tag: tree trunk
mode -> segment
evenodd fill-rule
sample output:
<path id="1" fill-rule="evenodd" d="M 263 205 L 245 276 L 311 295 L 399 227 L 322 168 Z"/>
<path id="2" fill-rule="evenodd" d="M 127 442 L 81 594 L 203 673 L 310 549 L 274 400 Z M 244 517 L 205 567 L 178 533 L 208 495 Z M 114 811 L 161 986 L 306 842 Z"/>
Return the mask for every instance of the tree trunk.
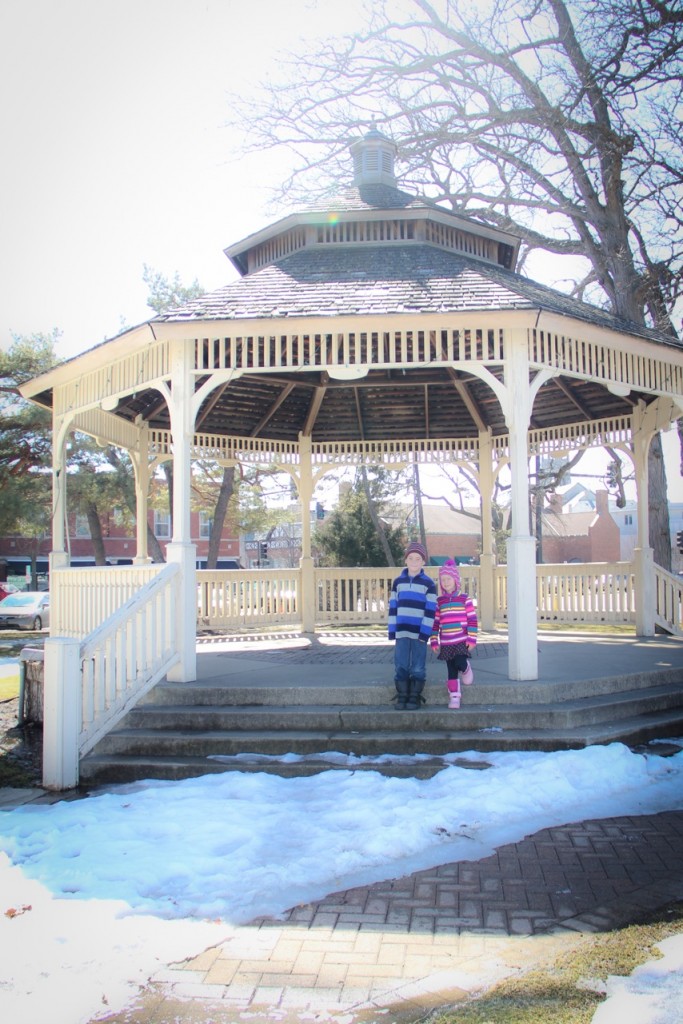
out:
<path id="1" fill-rule="evenodd" d="M 86 513 L 94 552 L 95 564 L 99 566 L 106 565 L 106 554 L 100 518 L 95 505 L 91 503 L 87 505 Z"/>
<path id="2" fill-rule="evenodd" d="M 417 511 L 420 540 L 426 549 L 426 531 L 425 527 L 421 485 L 420 480 L 418 463 L 414 463 L 413 471 L 414 481 L 414 498 Z"/>
<path id="3" fill-rule="evenodd" d="M 207 556 L 207 569 L 216 569 L 221 539 L 230 500 L 234 492 L 235 466 L 224 468 L 222 480 L 214 512 Z"/>
<path id="4" fill-rule="evenodd" d="M 649 540 L 653 551 L 654 563 L 671 572 L 672 562 L 672 551 L 670 531 L 669 511 L 667 499 L 667 484 L 661 435 L 658 431 L 651 443 L 648 460 L 649 488 L 648 500 L 649 512 Z"/>
<path id="5" fill-rule="evenodd" d="M 163 550 L 152 528 L 148 523 L 147 525 L 148 551 L 151 558 L 154 563 L 161 563 L 165 562 L 165 558 Z"/>
<path id="6" fill-rule="evenodd" d="M 173 521 L 174 517 L 173 500 L 173 461 L 168 461 L 163 463 L 163 471 L 166 478 L 168 493 L 168 505 L 169 509 L 172 533 L 173 533 Z"/>
<path id="7" fill-rule="evenodd" d="M 26 587 L 27 590 L 30 589 L 34 591 L 38 591 L 38 576 L 37 567 L 38 553 L 40 541 L 38 537 L 33 537 L 30 544 L 31 554 L 31 560 L 30 564 L 31 570 L 31 582 L 30 587 Z"/>

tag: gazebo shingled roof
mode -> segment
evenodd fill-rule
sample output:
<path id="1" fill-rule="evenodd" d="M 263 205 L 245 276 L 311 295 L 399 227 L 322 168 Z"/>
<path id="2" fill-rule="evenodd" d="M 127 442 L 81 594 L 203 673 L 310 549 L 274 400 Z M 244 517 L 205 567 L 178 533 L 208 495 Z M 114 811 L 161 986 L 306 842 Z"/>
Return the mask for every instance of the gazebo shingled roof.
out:
<path id="1" fill-rule="evenodd" d="M 184 330 L 209 349 L 230 324 L 232 359 L 241 360 L 240 374 L 218 393 L 209 394 L 198 413 L 196 426 L 209 434 L 236 433 L 295 442 L 303 429 L 315 441 L 407 438 L 465 438 L 484 428 L 496 435 L 506 433 L 505 417 L 491 388 L 463 365 L 471 355 L 495 346 L 490 337 L 514 312 L 567 319 L 567 332 L 574 340 L 577 324 L 680 349 L 680 342 L 526 278 L 513 270 L 520 239 L 447 209 L 432 200 L 397 189 L 393 166 L 395 145 L 374 128 L 351 147 L 356 167 L 355 182 L 324 201 L 317 201 L 224 250 L 243 277 L 149 321 L 154 336 L 170 326 Z M 583 373 L 560 373 L 542 385 L 534 402 L 532 425 L 538 428 L 629 415 L 637 401 L 652 402 L 653 394 L 636 388 L 607 390 L 603 382 Z M 330 353 L 343 343 L 335 332 L 341 322 L 373 332 L 365 344 L 371 357 L 365 374 L 353 381 L 330 372 Z M 116 417 L 166 431 L 171 426 L 168 407 L 156 388 L 143 386 L 119 399 Z M 381 358 L 387 321 L 398 324 L 403 319 L 417 322 L 416 347 L 440 347 L 460 366 L 432 365 L 399 347 Z M 431 329 L 437 317 L 472 317 L 472 331 L 461 330 L 456 343 L 433 335 L 419 339 L 421 320 Z M 275 355 L 282 328 L 294 333 L 294 346 L 308 344 L 309 324 L 314 324 L 313 359 L 300 359 L 296 351 L 288 363 Z M 271 347 L 271 360 L 241 355 L 235 350 L 235 333 L 238 346 Z M 500 380 L 503 365 L 488 359 L 488 371 Z M 31 396 L 49 407 L 53 399 L 49 390 Z M 362 340 L 354 334 L 349 343 L 355 360 Z M 194 388 L 199 389 L 206 378 L 197 375 Z M 207 362 L 218 367 L 219 356 Z"/>
<path id="2" fill-rule="evenodd" d="M 280 321 L 311 317 L 381 317 L 394 314 L 495 313 L 517 310 L 545 311 L 669 344 L 679 344 L 637 325 L 626 325 L 604 310 L 580 302 L 493 263 L 426 244 L 361 245 L 352 243 L 302 248 L 218 290 L 155 318 L 153 323 L 202 323 L 204 331 L 212 321 Z M 244 374 L 200 417 L 203 430 L 219 434 L 226 424 L 240 423 L 240 431 L 251 435 L 271 409 L 263 431 L 272 438 L 295 440 L 307 418 L 314 390 L 326 389 L 310 432 L 314 441 L 416 437 L 467 437 L 478 430 L 467 404 L 453 386 L 454 371 L 438 367 L 412 370 L 407 378 L 404 368 L 371 369 L 363 379 L 350 384 L 331 380 L 326 370 Z M 539 427 L 630 413 L 640 395 L 617 396 L 592 381 L 560 376 L 542 387 L 534 405 L 534 425 Z M 496 435 L 506 430 L 500 406 L 485 383 L 460 370 L 457 376 L 481 414 L 481 422 Z M 126 415 L 141 416 L 160 428 L 168 425 L 166 407 L 142 394 L 126 402 Z"/>

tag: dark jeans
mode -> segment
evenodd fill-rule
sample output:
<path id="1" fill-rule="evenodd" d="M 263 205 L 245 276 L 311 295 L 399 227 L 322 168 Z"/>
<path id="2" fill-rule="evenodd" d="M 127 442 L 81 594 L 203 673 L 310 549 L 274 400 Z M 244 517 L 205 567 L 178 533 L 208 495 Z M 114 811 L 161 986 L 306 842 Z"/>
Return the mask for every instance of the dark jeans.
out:
<path id="1" fill-rule="evenodd" d="M 407 683 L 411 681 L 424 683 L 426 678 L 426 665 L 427 643 L 415 639 L 402 637 L 396 639 L 395 644 L 394 662 L 395 666 L 395 681 L 397 685 L 402 682 Z"/>
<path id="2" fill-rule="evenodd" d="M 447 673 L 447 679 L 456 679 L 459 672 L 465 672 L 468 665 L 468 658 L 463 655 L 456 655 L 455 657 L 446 661 Z"/>

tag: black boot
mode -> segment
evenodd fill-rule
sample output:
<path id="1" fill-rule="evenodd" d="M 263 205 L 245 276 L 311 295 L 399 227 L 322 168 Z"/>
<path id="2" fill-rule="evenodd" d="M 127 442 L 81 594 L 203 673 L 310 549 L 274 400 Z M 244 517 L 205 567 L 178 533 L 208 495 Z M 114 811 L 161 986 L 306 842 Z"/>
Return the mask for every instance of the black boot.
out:
<path id="1" fill-rule="evenodd" d="M 409 681 L 404 679 L 395 681 L 396 691 L 395 697 L 397 710 L 405 710 L 407 706 L 407 702 L 409 695 Z"/>
<path id="2" fill-rule="evenodd" d="M 425 680 L 416 680 L 410 679 L 409 692 L 405 706 L 406 710 L 416 710 L 426 701 L 422 694 L 425 686 Z"/>

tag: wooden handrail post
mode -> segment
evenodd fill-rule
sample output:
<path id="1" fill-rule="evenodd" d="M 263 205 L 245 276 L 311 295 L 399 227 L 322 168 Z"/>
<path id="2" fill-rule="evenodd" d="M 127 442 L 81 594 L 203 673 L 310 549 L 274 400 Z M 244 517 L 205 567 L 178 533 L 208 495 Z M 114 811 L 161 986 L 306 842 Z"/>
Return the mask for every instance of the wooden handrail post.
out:
<path id="1" fill-rule="evenodd" d="M 80 640 L 60 637 L 47 639 L 44 646 L 44 662 L 43 785 L 46 789 L 59 791 L 75 788 L 79 781 L 79 738 L 81 722 L 81 687 Z"/>

